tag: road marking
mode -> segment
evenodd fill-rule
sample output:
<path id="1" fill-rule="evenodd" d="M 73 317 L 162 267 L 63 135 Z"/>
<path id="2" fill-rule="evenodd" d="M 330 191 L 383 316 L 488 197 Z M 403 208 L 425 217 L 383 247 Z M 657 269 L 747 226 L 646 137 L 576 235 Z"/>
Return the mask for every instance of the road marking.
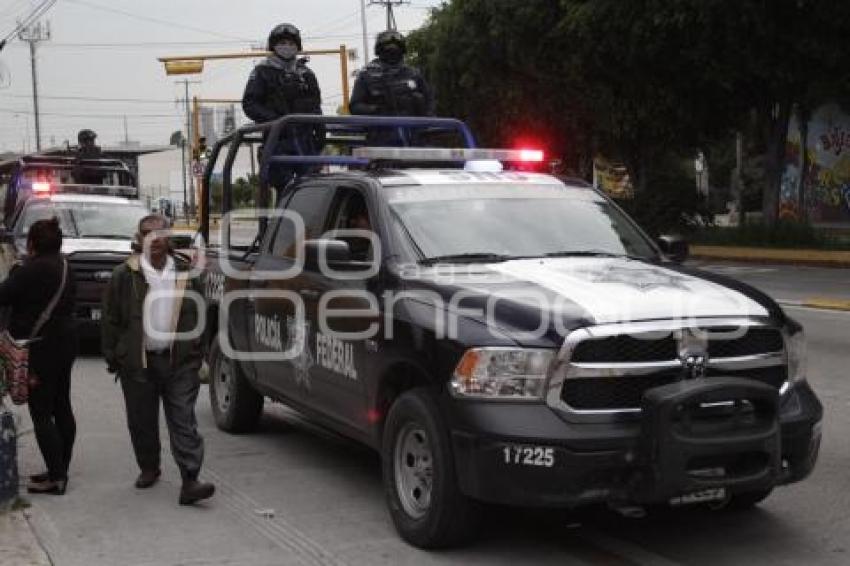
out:
<path id="1" fill-rule="evenodd" d="M 583 527 L 571 533 L 606 551 L 631 563 L 641 566 L 680 566 L 680 564 L 645 549 L 631 542 L 613 537 L 590 528 Z"/>
<path id="2" fill-rule="evenodd" d="M 829 310 L 846 311 L 850 311 L 850 300 L 828 297 L 809 297 L 800 302 L 802 305 L 808 307 Z"/>
<path id="3" fill-rule="evenodd" d="M 714 265 L 698 265 L 699 268 L 704 270 L 722 274 L 733 275 L 738 275 L 774 273 L 779 270 L 775 268 L 744 266 Z"/>
<path id="4" fill-rule="evenodd" d="M 235 514 L 240 519 L 277 546 L 292 553 L 292 557 L 298 562 L 306 566 L 344 566 L 344 564 L 329 551 L 296 528 L 278 514 L 271 518 L 257 514 L 256 510 L 264 507 L 263 505 L 235 487 L 213 470 L 205 466 L 204 473 L 217 487 L 216 499 Z"/>
<path id="5" fill-rule="evenodd" d="M 850 311 L 838 310 L 819 307 L 808 306 L 798 301 L 791 302 L 781 301 L 777 301 L 783 308 L 787 308 L 821 314 L 830 314 L 840 316 L 850 316 Z"/>

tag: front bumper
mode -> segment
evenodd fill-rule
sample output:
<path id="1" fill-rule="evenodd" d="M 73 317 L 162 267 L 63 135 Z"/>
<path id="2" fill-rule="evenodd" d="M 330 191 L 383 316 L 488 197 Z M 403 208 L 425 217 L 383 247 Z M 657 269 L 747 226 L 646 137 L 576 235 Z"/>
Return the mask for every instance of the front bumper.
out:
<path id="1" fill-rule="evenodd" d="M 78 302 L 74 314 L 74 321 L 79 337 L 83 339 L 90 339 L 99 338 L 101 325 L 102 311 L 101 303 L 97 302 Z"/>
<path id="2" fill-rule="evenodd" d="M 571 507 L 593 502 L 652 503 L 707 489 L 722 487 L 729 493 L 760 490 L 801 480 L 811 472 L 817 459 L 821 436 L 822 407 L 807 383 L 799 384 L 779 400 L 774 390 L 743 380 L 733 378 L 686 383 L 660 388 L 647 395 L 641 419 L 606 423 L 569 423 L 546 405 L 460 401 L 448 398 L 446 415 L 450 424 L 459 485 L 463 493 L 480 501 L 523 506 Z M 689 422 L 676 407 L 708 404 L 731 398 L 730 394 L 753 401 L 748 415 L 730 414 Z M 710 472 L 718 469 L 726 470 L 721 476 Z"/>

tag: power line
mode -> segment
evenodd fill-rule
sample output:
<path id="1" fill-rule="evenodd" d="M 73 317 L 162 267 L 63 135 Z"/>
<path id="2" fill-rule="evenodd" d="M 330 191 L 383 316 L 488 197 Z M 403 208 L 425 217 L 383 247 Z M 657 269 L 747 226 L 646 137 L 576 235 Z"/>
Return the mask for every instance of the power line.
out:
<path id="1" fill-rule="evenodd" d="M 66 0 L 66 1 L 94 9 L 121 15 L 130 18 L 166 26 L 215 36 L 233 40 L 238 40 L 250 43 L 254 39 L 247 39 L 222 33 L 220 32 L 178 24 L 174 22 L 126 11 L 83 0 Z"/>
<path id="2" fill-rule="evenodd" d="M 384 6 L 386 10 L 386 30 L 396 30 L 397 26 L 394 11 L 394 7 L 399 7 L 405 4 L 409 4 L 411 0 L 369 0 L 369 6 L 376 4 Z"/>
<path id="3" fill-rule="evenodd" d="M 173 118 L 183 118 L 177 114 L 129 114 L 123 112 L 119 113 L 78 113 L 50 112 L 40 112 L 41 115 L 48 116 L 75 117 L 95 117 L 113 118 L 127 116 L 131 118 L 135 117 L 152 118 L 150 117 Z M 9 109 L 0 109 L 0 112 L 10 114 L 17 114 L 34 115 L 32 111 Z"/>
<path id="4" fill-rule="evenodd" d="M 175 100 L 157 99 L 131 98 L 115 98 L 99 97 L 77 96 L 56 96 L 40 95 L 40 99 L 65 100 L 90 101 L 95 102 L 120 102 L 143 103 L 170 104 L 174 104 Z M 29 95 L 0 94 L 0 99 L 5 97 L 10 98 L 29 98 Z"/>
<path id="5" fill-rule="evenodd" d="M 241 45 L 254 42 L 243 41 L 176 42 L 137 42 L 115 43 L 63 43 L 53 42 L 43 47 L 50 48 L 96 49 L 107 48 L 111 49 L 124 48 L 171 47 L 194 46 L 208 46 Z M 304 41 L 334 40 L 343 39 L 360 39 L 361 33 L 354 33 L 352 34 L 308 35 L 303 36 Z M 374 38 L 379 34 L 370 32 L 369 37 Z M 406 34 L 413 30 L 400 30 L 401 33 Z"/>
<path id="6" fill-rule="evenodd" d="M 19 30 L 19 38 L 29 44 L 32 80 L 32 93 L 34 113 L 35 131 L 35 139 L 37 152 L 41 150 L 40 119 L 39 111 L 38 94 L 37 58 L 36 53 L 38 44 L 51 38 L 49 23 L 44 27 L 40 21 L 35 24 Z"/>
<path id="7" fill-rule="evenodd" d="M 11 18 L 15 15 L 22 11 L 32 3 L 28 0 L 17 0 L 11 3 L 4 11 L 0 12 L 0 19 L 4 19 Z"/>
<path id="8" fill-rule="evenodd" d="M 43 0 L 31 13 L 18 23 L 16 27 L 0 41 L 0 51 L 2 51 L 8 40 L 27 29 L 30 25 L 43 15 L 55 4 L 57 0 Z"/>

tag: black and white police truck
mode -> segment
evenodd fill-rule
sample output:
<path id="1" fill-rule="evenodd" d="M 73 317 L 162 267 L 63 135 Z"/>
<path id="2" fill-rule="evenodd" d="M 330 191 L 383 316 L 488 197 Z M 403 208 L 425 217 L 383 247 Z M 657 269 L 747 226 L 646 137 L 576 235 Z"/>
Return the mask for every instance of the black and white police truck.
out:
<path id="1" fill-rule="evenodd" d="M 513 166 L 541 158 L 537 152 L 476 149 L 464 124 L 446 119 L 406 118 L 291 117 L 270 125 L 243 128 L 217 144 L 207 173 L 202 230 L 209 237 L 210 175 L 224 163 L 221 244 L 208 247 L 203 274 L 208 301 L 210 392 L 216 422 L 223 431 L 244 432 L 256 426 L 266 397 L 288 405 L 316 422 L 380 451 L 387 504 L 398 533 L 411 544 L 429 549 L 463 542 L 471 534 L 482 502 L 528 507 L 569 508 L 595 503 L 626 506 L 672 503 L 710 504 L 716 508 L 754 506 L 779 486 L 802 480 L 813 470 L 820 445 L 822 407 L 806 380 L 804 330 L 764 293 L 732 279 L 686 266 L 687 244 L 674 238 L 651 239 L 604 194 Z M 462 149 L 355 147 L 343 155 L 282 155 L 274 143 L 288 127 L 321 122 L 331 136 L 356 146 L 363 129 L 389 126 L 414 130 L 456 130 Z M 231 211 L 228 191 L 238 151 L 262 144 L 260 213 Z M 298 176 L 276 195 L 265 179 L 275 179 L 275 168 L 300 167 Z M 238 239 L 247 222 L 254 222 L 256 237 Z"/>

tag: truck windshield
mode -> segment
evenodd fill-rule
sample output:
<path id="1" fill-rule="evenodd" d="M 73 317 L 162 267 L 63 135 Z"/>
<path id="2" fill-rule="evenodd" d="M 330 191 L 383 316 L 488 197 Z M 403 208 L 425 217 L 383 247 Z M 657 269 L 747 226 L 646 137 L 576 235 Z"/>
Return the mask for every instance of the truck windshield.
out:
<path id="1" fill-rule="evenodd" d="M 576 255 L 625 256 L 653 259 L 657 254 L 646 238 L 625 215 L 599 195 L 587 189 L 572 189 L 559 185 L 526 184 L 516 185 L 471 185 L 389 188 L 387 197 L 390 208 L 425 260 L 496 261 L 521 257 L 551 257 Z"/>
<path id="2" fill-rule="evenodd" d="M 25 237 L 31 225 L 39 220 L 57 217 L 64 236 L 71 238 L 89 238 L 132 239 L 137 229 L 138 223 L 148 212 L 144 206 L 126 203 L 78 202 L 31 203 L 24 211 L 16 231 L 18 237 Z"/>

